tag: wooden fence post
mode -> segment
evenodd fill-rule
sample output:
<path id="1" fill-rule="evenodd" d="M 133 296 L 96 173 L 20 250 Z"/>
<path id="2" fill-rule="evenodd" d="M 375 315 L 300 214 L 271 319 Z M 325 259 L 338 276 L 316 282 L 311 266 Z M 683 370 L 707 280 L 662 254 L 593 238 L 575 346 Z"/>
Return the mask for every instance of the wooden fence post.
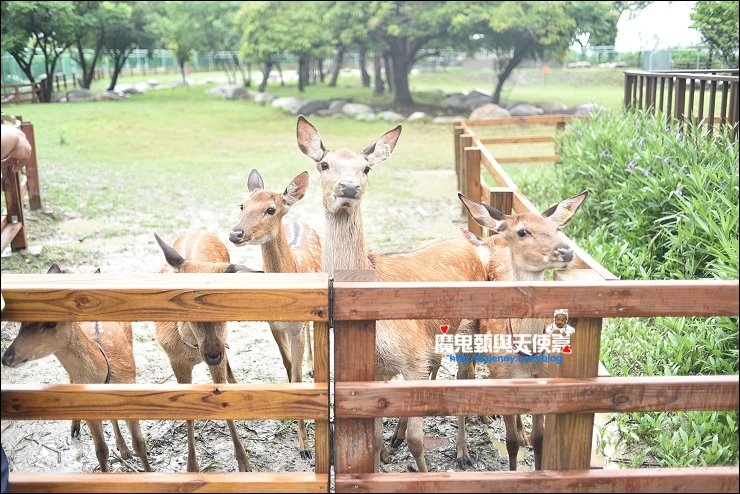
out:
<path id="1" fill-rule="evenodd" d="M 22 118 L 18 117 L 21 122 L 21 129 L 25 135 L 31 146 L 32 152 L 25 166 L 27 181 L 27 187 L 29 199 L 29 206 L 31 210 L 37 210 L 42 208 L 40 193 L 40 186 L 38 174 L 38 169 L 37 156 L 34 131 L 32 122 L 22 122 Z"/>
<path id="2" fill-rule="evenodd" d="M 326 383 L 328 387 L 330 382 L 329 363 L 329 328 L 327 322 L 322 322 L 314 321 L 313 325 L 314 341 L 314 347 L 313 351 L 314 361 L 314 383 Z M 315 423 L 315 449 L 316 453 L 315 466 L 315 474 L 330 474 L 330 451 L 331 453 L 329 424 L 328 420 L 317 420 Z M 330 397 L 328 392 L 327 397 L 327 409 L 330 409 Z"/>
<path id="3" fill-rule="evenodd" d="M 590 466 L 594 421 L 594 413 L 578 414 L 550 414 L 546 415 L 542 465 L 543 470 L 588 470 Z M 572 354 L 563 356 L 563 364 L 551 366 L 549 377 L 574 378 L 597 377 L 598 371 L 602 318 L 571 318 L 568 323 L 576 329 L 570 339 Z M 553 278 L 562 281 L 580 281 L 584 282 L 605 281 L 596 271 L 588 269 L 556 271 Z M 580 441 L 574 439 L 579 437 Z"/>
<path id="4" fill-rule="evenodd" d="M 489 187 L 489 205 L 497 209 L 507 215 L 511 215 L 513 206 L 513 190 L 507 187 Z"/>
<path id="5" fill-rule="evenodd" d="M 334 326 L 334 371 L 335 383 L 354 381 L 375 381 L 375 345 L 376 321 L 335 321 Z M 375 463 L 375 418 L 361 419 L 336 417 L 335 422 L 335 432 L 334 436 L 335 450 L 334 466 L 336 474 L 360 474 L 377 472 L 379 467 Z M 335 274 L 334 282 L 353 281 L 375 281 L 375 271 L 340 271 Z"/>
<path id="6" fill-rule="evenodd" d="M 458 191 L 469 197 L 467 189 L 467 167 L 465 151 L 466 147 L 472 146 L 472 142 L 473 136 L 469 134 L 461 134 L 460 137 L 459 152 L 460 174 L 460 181 Z M 467 210 L 462 202 L 460 202 L 461 213 L 463 217 L 467 217 Z"/>
<path id="7" fill-rule="evenodd" d="M 465 179 L 466 177 L 465 194 L 466 196 L 477 201 L 482 201 L 481 186 L 481 150 L 476 147 L 464 147 L 465 163 Z M 481 236 L 483 231 L 482 227 L 473 219 L 471 215 L 468 215 L 468 230 L 477 235 Z"/>

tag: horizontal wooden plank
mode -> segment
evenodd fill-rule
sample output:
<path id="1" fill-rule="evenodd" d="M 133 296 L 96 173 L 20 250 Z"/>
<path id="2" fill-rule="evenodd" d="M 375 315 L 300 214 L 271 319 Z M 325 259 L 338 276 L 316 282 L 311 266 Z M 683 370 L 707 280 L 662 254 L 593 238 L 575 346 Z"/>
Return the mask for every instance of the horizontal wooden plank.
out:
<path id="1" fill-rule="evenodd" d="M 31 385 L 15 384 L 2 386 L 0 393 L 2 400 L 2 419 L 161 419 L 165 420 L 210 419 L 301 419 L 328 420 L 328 385 L 324 383 L 272 383 L 268 384 L 195 384 L 189 385 L 171 384 L 161 385 L 157 384 Z"/>
<path id="2" fill-rule="evenodd" d="M 502 164 L 507 163 L 536 163 L 542 162 L 555 163 L 560 160 L 560 156 L 556 154 L 550 155 L 542 155 L 522 156 L 518 156 L 498 157 L 497 161 Z"/>
<path id="3" fill-rule="evenodd" d="M 555 138 L 551 135 L 543 135 L 541 136 L 519 136 L 497 137 L 483 137 L 479 138 L 480 142 L 484 144 L 508 144 L 527 143 L 531 143 L 554 142 Z"/>
<path id="4" fill-rule="evenodd" d="M 363 320 L 431 318 L 498 318 L 517 317 L 521 318 L 550 317 L 556 308 L 567 307 L 571 317 L 637 317 L 660 316 L 711 316 L 718 315 L 737 316 L 740 309 L 738 281 L 696 280 L 624 281 L 616 280 L 599 283 L 571 281 L 515 282 L 388 282 L 368 283 L 334 282 L 334 320 Z"/>
<path id="5" fill-rule="evenodd" d="M 525 379 L 499 379 L 369 382 L 339 382 L 335 384 L 335 417 L 340 418 L 367 418 L 375 416 L 442 416 L 494 414 L 499 415 L 565 413 L 595 413 L 649 411 L 706 410 L 736 410 L 739 404 L 739 387 L 738 375 L 727 376 L 620 377 Z M 495 365 L 513 365 L 504 361 Z"/>
<path id="6" fill-rule="evenodd" d="M 293 321 L 328 321 L 328 273 L 299 273 L 175 274 L 171 273 L 102 274 L 3 274 L 2 292 L 7 306 L 2 314 L 2 320 L 31 321 L 97 320 L 118 321 L 178 321 L 186 314 L 189 321 Z"/>
<path id="7" fill-rule="evenodd" d="M 7 246 L 8 246 L 18 233 L 23 227 L 23 224 L 19 222 L 15 223 L 8 223 L 2 227 L 2 230 L 0 234 L 0 252 L 4 251 Z M 4 277 L 8 275 L 3 275 Z M 3 291 L 4 294 L 4 288 Z"/>
<path id="8" fill-rule="evenodd" d="M 441 492 L 445 493 L 542 492 L 738 492 L 739 477 L 737 466 L 731 467 L 675 468 L 569 471 L 489 472 L 463 472 L 348 474 L 336 475 L 336 492 Z"/>
<path id="9" fill-rule="evenodd" d="M 537 125 L 566 123 L 576 118 L 584 118 L 579 116 L 575 116 L 570 114 L 553 114 L 551 115 L 538 115 L 515 117 L 496 118 L 484 119 L 467 119 L 463 122 L 469 127 L 484 126 L 519 125 Z"/>
<path id="10" fill-rule="evenodd" d="M 310 472 L 267 473 L 261 472 L 239 473 L 206 472 L 200 473 L 96 473 L 75 474 L 53 473 L 27 473 L 9 472 L 9 492 L 17 493 L 48 492 L 69 493 L 97 493 L 192 492 L 305 492 L 320 493 L 329 491 L 329 474 L 317 474 Z"/>

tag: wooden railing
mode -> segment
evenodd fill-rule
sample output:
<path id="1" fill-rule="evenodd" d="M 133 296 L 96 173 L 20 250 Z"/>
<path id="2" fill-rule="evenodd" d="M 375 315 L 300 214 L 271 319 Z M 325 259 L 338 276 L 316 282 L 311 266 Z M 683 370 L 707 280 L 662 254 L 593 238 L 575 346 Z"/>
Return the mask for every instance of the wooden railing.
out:
<path id="1" fill-rule="evenodd" d="M 42 208 L 34 131 L 33 124 L 28 121 L 24 122 L 21 116 L 16 116 L 12 124 L 22 130 L 32 147 L 32 153 L 25 163 L 22 171 L 12 172 L 11 167 L 17 160 L 10 158 L 8 163 L 3 163 L 2 170 L 2 183 L 5 208 L 0 219 L 0 253 L 10 244 L 13 250 L 25 249 L 28 245 L 25 223 L 23 201 L 28 196 L 30 210 L 37 210 Z M 11 124 L 4 121 L 3 124 Z"/>
<path id="2" fill-rule="evenodd" d="M 18 104 L 26 102 L 36 103 L 43 102 L 44 87 L 47 83 L 47 79 L 43 79 L 33 84 L 29 83 L 25 84 L 13 84 L 0 86 L 0 92 L 2 96 L 3 103 L 13 103 Z M 59 91 L 78 87 L 79 83 L 76 74 L 65 74 L 55 74 L 52 80 L 53 90 Z"/>
<path id="3" fill-rule="evenodd" d="M 614 490 L 647 491 L 695 490 L 717 492 L 738 491 L 738 471 L 733 467 L 590 471 L 589 466 L 594 413 L 610 412 L 738 409 L 738 376 L 709 376 L 596 378 L 601 317 L 695 316 L 738 315 L 739 281 L 600 281 L 590 269 L 563 271 L 556 282 L 398 283 L 361 281 L 373 272 L 339 272 L 332 284 L 326 274 L 182 275 L 3 275 L 4 320 L 179 320 L 185 310 L 189 320 L 312 320 L 316 323 L 314 384 L 124 385 L 3 385 L 2 390 L 2 420 L 71 419 L 239 419 L 300 418 L 316 421 L 316 472 L 214 473 L 59 474 L 10 472 L 11 492 L 152 492 L 192 490 L 215 491 L 329 491 L 329 391 L 328 314 L 334 322 L 335 482 L 337 493 L 395 490 L 457 492 L 464 484 L 468 491 L 531 491 L 533 484 L 544 490 Z M 562 306 L 568 307 L 576 331 L 570 343 L 579 350 L 563 360 L 559 375 L 548 379 L 374 382 L 375 323 L 379 319 L 547 317 Z M 514 414 L 547 414 L 542 471 L 389 474 L 373 472 L 373 422 L 379 416 Z"/>
<path id="4" fill-rule="evenodd" d="M 734 136 L 738 137 L 739 102 L 738 97 L 738 69 L 724 69 L 720 70 L 651 71 L 625 71 L 624 104 L 626 109 L 644 109 L 654 112 L 660 112 L 679 121 L 704 122 L 711 131 L 717 124 L 734 126 Z"/>
<path id="5" fill-rule="evenodd" d="M 10 472 L 10 492 L 176 492 L 195 490 L 214 492 L 328 492 L 330 463 L 329 424 L 328 275 L 319 273 L 293 276 L 282 274 L 258 274 L 254 276 L 169 274 L 157 275 L 31 275 L 3 274 L 2 292 L 6 304 L 1 319 L 21 321 L 62 320 L 170 321 L 183 320 L 253 320 L 314 321 L 314 383 L 164 385 L 154 384 L 112 385 L 2 385 L 2 420 L 89 419 L 302 419 L 315 421 L 315 472 L 245 473 L 99 473 L 71 474 Z"/>

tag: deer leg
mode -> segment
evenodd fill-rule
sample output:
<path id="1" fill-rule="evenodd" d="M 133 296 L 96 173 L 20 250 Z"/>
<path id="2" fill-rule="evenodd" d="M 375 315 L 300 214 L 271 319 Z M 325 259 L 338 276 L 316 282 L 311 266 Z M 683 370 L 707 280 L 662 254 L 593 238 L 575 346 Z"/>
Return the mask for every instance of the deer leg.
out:
<path id="1" fill-rule="evenodd" d="M 239 437 L 234 420 L 227 420 L 226 422 L 230 432 L 239 469 L 240 472 L 249 472 L 251 469 L 246 451 Z M 215 384 L 226 383 L 229 364 L 226 356 L 225 355 L 222 361 L 218 366 L 209 366 L 209 371 Z"/>
<path id="2" fill-rule="evenodd" d="M 138 420 L 127 420 L 126 423 L 131 434 L 133 447 L 140 460 L 145 471 L 150 473 L 151 469 L 148 459 L 146 444 L 140 428 L 140 424 Z"/>
<path id="3" fill-rule="evenodd" d="M 195 443 L 194 423 L 191 419 L 186 421 L 188 446 L 187 449 L 187 472 L 199 472 L 198 460 L 196 456 Z M 193 366 L 188 362 L 175 360 L 170 356 L 170 362 L 176 379 L 179 384 L 192 384 L 192 372 Z"/>
<path id="4" fill-rule="evenodd" d="M 289 340 L 290 344 L 291 362 L 291 369 L 289 373 L 289 378 L 291 383 L 298 383 L 302 382 L 302 369 L 305 346 L 305 334 L 302 329 L 308 326 L 304 324 L 298 332 L 291 334 Z M 304 420 L 298 420 L 298 445 L 301 458 L 308 460 L 312 459 L 312 453 L 308 446 L 306 426 Z"/>
<path id="5" fill-rule="evenodd" d="M 78 438 L 80 437 L 81 425 L 81 421 L 76 419 L 71 421 L 71 437 L 74 438 Z"/>
<path id="6" fill-rule="evenodd" d="M 532 415 L 532 429 L 531 442 L 534 452 L 535 470 L 542 470 L 542 452 L 544 428 L 544 415 Z"/>
<path id="7" fill-rule="evenodd" d="M 406 437 L 407 425 L 407 417 L 401 417 L 397 423 L 390 441 L 391 448 L 396 448 L 400 446 L 404 441 Z"/>
<path id="8" fill-rule="evenodd" d="M 458 468 L 463 469 L 469 466 L 474 468 L 474 463 L 469 453 L 466 431 L 466 416 L 459 416 L 456 440 L 456 459 Z M 475 361 L 475 354 L 457 353 L 457 361 L 458 369 L 456 377 L 458 380 L 465 379 L 475 379 L 476 374 Z M 458 329 L 458 334 L 475 334 L 478 329 L 476 320 L 466 319 L 460 322 Z"/>
<path id="9" fill-rule="evenodd" d="M 108 460 L 109 450 L 104 437 L 103 426 L 103 422 L 99 420 L 86 420 L 87 424 L 92 436 L 95 448 L 96 455 L 102 472 L 109 472 L 109 464 Z"/>
<path id="10" fill-rule="evenodd" d="M 124 459 L 131 459 L 132 455 L 122 435 L 119 427 L 118 420 L 111 420 L 113 426 L 116 446 L 119 452 L 120 456 Z"/>
<path id="11" fill-rule="evenodd" d="M 306 364 L 309 370 L 307 374 L 310 378 L 314 376 L 314 368 L 313 347 L 313 343 L 311 327 L 309 322 L 305 322 L 303 326 L 305 334 L 305 346 Z"/>
<path id="12" fill-rule="evenodd" d="M 523 425 L 521 420 L 521 416 L 517 415 L 507 415 L 503 417 L 504 419 L 506 434 L 506 446 L 509 458 L 509 471 L 516 471 L 517 467 L 519 447 L 527 444 L 527 440 L 524 431 Z"/>

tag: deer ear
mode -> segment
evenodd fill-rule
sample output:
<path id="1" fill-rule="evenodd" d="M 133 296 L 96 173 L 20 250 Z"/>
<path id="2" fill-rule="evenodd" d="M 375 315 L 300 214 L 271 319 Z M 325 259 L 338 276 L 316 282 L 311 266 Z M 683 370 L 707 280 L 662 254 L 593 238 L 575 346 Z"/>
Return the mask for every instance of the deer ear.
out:
<path id="1" fill-rule="evenodd" d="M 552 206 L 541 214 L 544 216 L 555 222 L 559 227 L 563 227 L 569 223 L 589 194 L 587 189 L 574 196 L 564 200 L 559 203 Z"/>
<path id="2" fill-rule="evenodd" d="M 247 183 L 248 191 L 251 192 L 257 189 L 264 190 L 264 185 L 262 177 L 256 169 L 253 169 L 250 173 Z"/>
<path id="3" fill-rule="evenodd" d="M 481 226 L 493 231 L 498 232 L 505 230 L 506 226 L 505 220 L 506 216 L 500 211 L 490 206 L 480 203 L 469 198 L 458 192 L 458 196 L 465 206 L 475 221 Z"/>
<path id="4" fill-rule="evenodd" d="M 297 123 L 297 141 L 299 148 L 303 153 L 305 155 L 314 161 L 319 162 L 324 155 L 326 151 L 320 136 L 315 127 L 307 121 L 303 115 L 299 115 Z"/>
<path id="5" fill-rule="evenodd" d="M 62 273 L 62 269 L 60 267 L 57 263 L 53 263 L 50 267 L 47 272 L 47 274 L 60 274 Z"/>
<path id="6" fill-rule="evenodd" d="M 163 252 L 166 260 L 169 265 L 176 270 L 180 268 L 185 261 L 180 254 L 176 251 L 170 246 L 160 239 L 160 237 L 155 233 L 154 235 L 156 240 Z"/>
<path id="7" fill-rule="evenodd" d="M 461 228 L 461 232 L 463 236 L 469 243 L 475 247 L 485 246 L 485 241 L 481 237 L 470 231 L 466 229 Z"/>
<path id="8" fill-rule="evenodd" d="M 283 199 L 286 204 L 290 206 L 297 202 L 304 197 L 306 191 L 308 186 L 308 172 L 304 171 L 292 180 L 283 193 Z"/>
<path id="9" fill-rule="evenodd" d="M 381 137 L 365 149 L 362 154 L 365 155 L 370 165 L 374 165 L 382 162 L 388 159 L 394 149 L 402 130 L 401 124 L 382 135 Z"/>

